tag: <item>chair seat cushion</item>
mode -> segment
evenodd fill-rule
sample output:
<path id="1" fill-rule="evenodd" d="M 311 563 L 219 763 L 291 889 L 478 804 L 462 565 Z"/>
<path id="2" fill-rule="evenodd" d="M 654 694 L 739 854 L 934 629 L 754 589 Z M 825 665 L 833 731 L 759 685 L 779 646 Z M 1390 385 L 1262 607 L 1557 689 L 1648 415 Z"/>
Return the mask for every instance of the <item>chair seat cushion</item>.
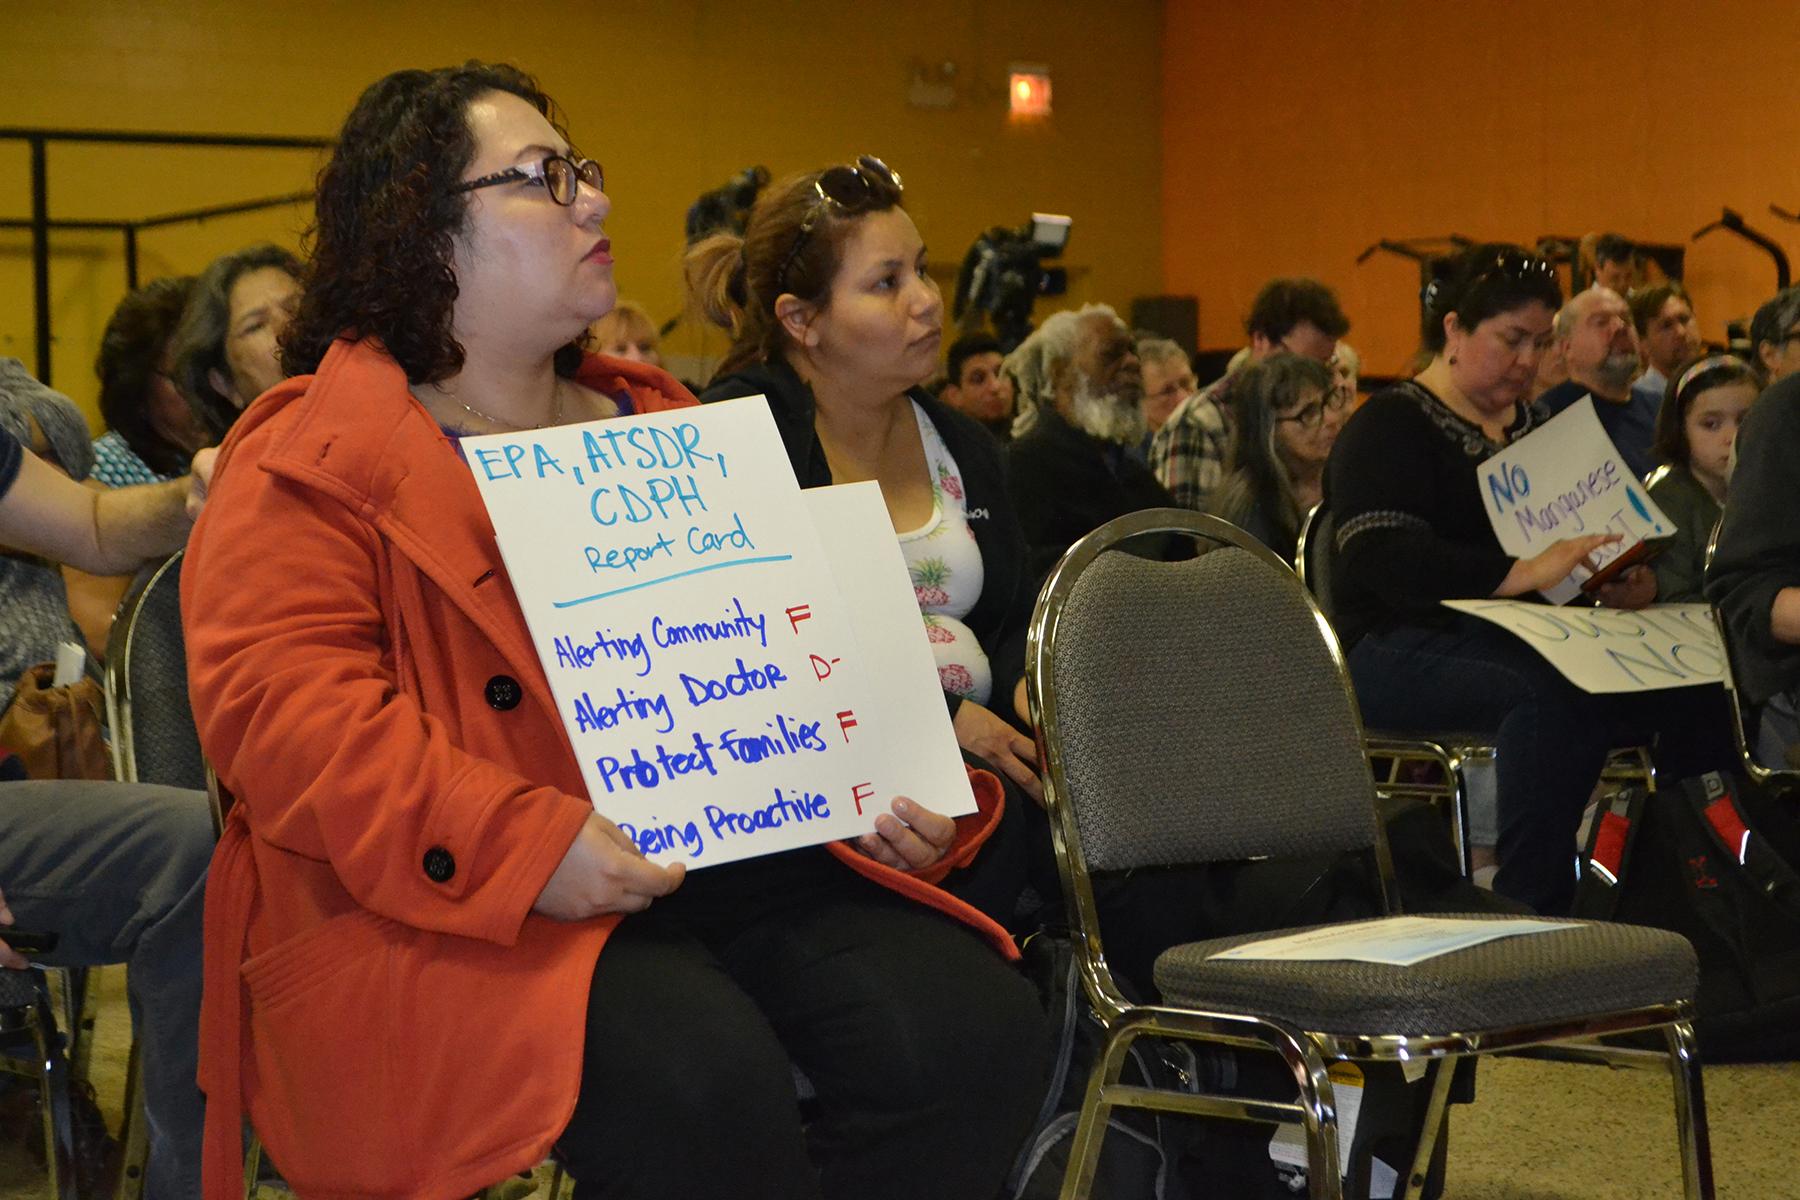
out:
<path id="1" fill-rule="evenodd" d="M 1420 1036 L 1493 1031 L 1694 999 L 1698 973 L 1695 951 L 1680 934 L 1638 926 L 1581 921 L 1557 931 L 1502 938 L 1404 967 L 1356 961 L 1215 961 L 1208 957 L 1231 947 L 1306 930 L 1292 929 L 1227 937 L 1173 947 L 1157 958 L 1154 979 L 1167 1004 L 1213 1011 L 1247 1013 L 1283 1020 L 1315 1033 Z M 1469 919 L 1516 919 L 1503 914 L 1458 914 Z"/>

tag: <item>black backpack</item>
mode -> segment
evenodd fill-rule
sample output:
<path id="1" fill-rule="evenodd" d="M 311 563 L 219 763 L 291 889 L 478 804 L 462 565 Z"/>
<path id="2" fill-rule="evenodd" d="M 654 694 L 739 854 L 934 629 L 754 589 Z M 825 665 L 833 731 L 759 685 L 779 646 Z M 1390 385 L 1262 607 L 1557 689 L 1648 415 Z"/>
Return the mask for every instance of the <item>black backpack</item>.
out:
<path id="1" fill-rule="evenodd" d="M 1054 1200 L 1059 1196 L 1090 1074 L 1100 1055 L 1106 1037 L 1082 987 L 1074 945 L 1066 935 L 1040 930 L 1021 944 L 1025 971 L 1039 986 L 1057 1038 L 1055 1064 L 1032 1134 L 1018 1156 L 1003 1195 L 1008 1200 Z M 1187 1200 L 1172 1166 L 1178 1133 L 1171 1118 L 1153 1111 L 1118 1108 L 1112 1111 L 1089 1196 L 1094 1200 Z M 1142 1039 L 1132 1049 L 1120 1082 L 1137 1086 L 1168 1087 L 1178 1079 L 1192 1090 L 1193 1055 L 1186 1047 L 1171 1047 L 1188 1055 L 1179 1068 L 1163 1060 L 1152 1039 Z"/>
<path id="2" fill-rule="evenodd" d="M 1800 1058 L 1800 876 L 1791 865 L 1800 851 L 1800 826 L 1794 817 L 1800 787 L 1787 779 L 1758 785 L 1736 772 L 1713 772 L 1659 789 L 1655 796 L 1631 787 L 1604 805 L 1589 829 L 1574 916 L 1662 928 L 1683 934 L 1695 947 L 1700 967 L 1697 1033 L 1705 1062 L 1782 1061 Z"/>

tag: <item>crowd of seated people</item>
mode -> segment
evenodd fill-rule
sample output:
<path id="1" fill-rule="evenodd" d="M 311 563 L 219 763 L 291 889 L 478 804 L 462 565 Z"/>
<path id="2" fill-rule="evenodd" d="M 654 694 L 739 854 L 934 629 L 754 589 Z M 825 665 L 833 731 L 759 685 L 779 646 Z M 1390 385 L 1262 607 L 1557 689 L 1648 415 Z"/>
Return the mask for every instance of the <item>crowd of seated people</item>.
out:
<path id="1" fill-rule="evenodd" d="M 476 64 L 387 76 L 356 101 L 320 178 L 309 260 L 260 244 L 128 295 L 109 322 L 97 362 L 107 432 L 91 443 L 78 410 L 0 359 L 0 519 L 13 475 L 59 470 L 147 508 L 122 552 L 87 554 L 6 519 L 0 539 L 90 569 L 121 571 L 184 543 L 169 497 L 208 493 L 212 445 L 224 448 L 182 577 L 193 709 L 208 758 L 235 799 L 207 883 L 206 1013 L 199 1016 L 197 796 L 171 792 L 122 825 L 115 794 L 80 800 L 59 820 L 157 877 L 120 876 L 168 929 L 160 972 L 132 958 L 133 987 L 156 992 L 157 1065 L 145 1067 L 160 1128 L 150 1198 L 198 1194 L 199 1112 L 171 1077 L 198 1072 L 206 1096 L 205 1194 L 238 1190 L 245 1117 L 301 1192 L 467 1195 L 554 1152 L 587 1195 L 990 1196 L 1037 1109 L 1052 1047 L 1011 940 L 1058 899 L 1023 677 L 1024 634 L 1042 580 L 1069 546 L 1113 517 L 1148 508 L 1192 508 L 1230 521 L 1289 562 L 1309 511 L 1327 513 L 1335 624 L 1365 720 L 1387 730 L 1479 732 L 1499 748 L 1495 892 L 1544 914 L 1569 910 L 1576 828 L 1609 748 L 1644 742 L 1670 779 L 1725 765 L 1731 750 L 1716 688 L 1593 696 L 1503 630 L 1443 607 L 1444 599 L 1533 598 L 1610 541 L 1604 533 L 1570 537 L 1523 561 L 1502 551 L 1476 489 L 1476 466 L 1586 396 L 1621 453 L 1680 528 L 1660 558 L 1596 589 L 1603 606 L 1710 600 L 1725 614 L 1742 689 L 1772 760 L 1800 741 L 1800 473 L 1800 288 L 1775 296 L 1753 320 L 1751 360 L 1706 350 L 1680 284 L 1635 288 L 1630 243 L 1600 239 L 1595 284 L 1567 297 L 1551 264 L 1511 244 L 1473 246 L 1428 296 L 1417 372 L 1361 402 L 1349 320 L 1331 289 L 1312 278 L 1274 278 L 1254 297 L 1235 369 L 1205 388 L 1178 342 L 1130 329 L 1106 303 L 1049 313 L 1016 348 L 976 331 L 944 348 L 944 307 L 898 171 L 867 155 L 770 183 L 743 225 L 692 246 L 685 267 L 694 307 L 731 334 L 730 351 L 697 396 L 661 368 L 654 322 L 615 292 L 602 167 L 581 154 L 537 83 L 513 68 Z M 867 836 L 694 873 L 654 863 L 590 804 L 553 708 L 495 700 L 496 679 L 531 698 L 546 692 L 516 603 L 503 585 L 460 438 L 641 414 L 763 395 L 800 485 L 879 484 L 980 814 L 951 821 L 929 797 L 895 798 Z M 1140 974 L 1168 940 L 1218 933 L 1219 878 L 1109 889 L 1102 904 L 1136 925 L 1119 952 Z M 11 679 L 71 636 L 70 599 L 46 561 L 0 556 L 0 613 Z M 37 858 L 0 853 L 0 914 L 33 923 L 49 897 Z M 0 835 L 26 828 L 26 794 L 0 805 Z M 820 1100 L 810 1122 L 792 1104 L 796 1068 Z"/>

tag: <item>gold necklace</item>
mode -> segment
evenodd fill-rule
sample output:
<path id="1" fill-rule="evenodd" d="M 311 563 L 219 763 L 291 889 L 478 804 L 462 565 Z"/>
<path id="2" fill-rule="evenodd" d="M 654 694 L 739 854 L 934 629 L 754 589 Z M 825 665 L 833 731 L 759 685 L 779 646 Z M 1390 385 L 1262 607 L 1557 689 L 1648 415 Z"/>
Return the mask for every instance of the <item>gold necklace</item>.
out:
<path id="1" fill-rule="evenodd" d="M 541 430 L 561 423 L 563 408 L 563 393 L 560 384 L 554 387 L 555 396 L 553 414 L 549 421 L 535 425 L 521 425 L 493 417 L 453 395 L 449 397 L 469 413 L 493 425 L 498 425 L 514 431 Z"/>

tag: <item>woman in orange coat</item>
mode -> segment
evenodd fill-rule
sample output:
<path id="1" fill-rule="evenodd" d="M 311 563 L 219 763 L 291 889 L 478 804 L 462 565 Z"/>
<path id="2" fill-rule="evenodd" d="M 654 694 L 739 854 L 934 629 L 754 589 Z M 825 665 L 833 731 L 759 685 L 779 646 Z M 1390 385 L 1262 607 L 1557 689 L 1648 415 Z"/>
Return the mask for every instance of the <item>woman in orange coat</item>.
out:
<path id="1" fill-rule="evenodd" d="M 1000 929 L 934 885 L 971 856 L 997 815 L 998 780 L 971 772 L 980 814 L 956 822 L 901 798 L 868 838 L 684 874 L 652 863 L 591 806 L 457 439 L 694 403 L 663 371 L 579 352 L 573 341 L 615 301 L 600 167 L 573 151 L 536 84 L 512 68 L 472 65 L 388 76 L 360 98 L 320 179 L 314 261 L 284 351 L 293 378 L 264 395 L 235 426 L 183 574 L 191 689 L 204 748 L 238 804 L 231 810 L 209 883 L 201 1078 L 208 1095 L 207 1196 L 233 1195 L 243 1106 L 295 1190 L 306 1196 L 462 1197 L 558 1151 L 584 1196 L 991 1196 L 1037 1103 L 1044 1042 L 1041 1013 Z M 803 1129 L 794 1099 L 793 1066 L 817 1089 L 819 1114 Z"/>

